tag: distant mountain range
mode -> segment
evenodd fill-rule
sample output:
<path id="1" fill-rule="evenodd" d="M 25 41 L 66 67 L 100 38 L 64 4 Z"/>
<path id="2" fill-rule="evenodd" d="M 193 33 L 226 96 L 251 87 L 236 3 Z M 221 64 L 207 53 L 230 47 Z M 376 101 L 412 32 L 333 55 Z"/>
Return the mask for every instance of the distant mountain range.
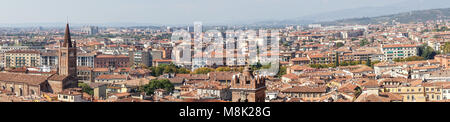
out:
<path id="1" fill-rule="evenodd" d="M 450 19 L 450 8 L 447 8 L 443 9 L 438 9 L 424 10 L 407 12 L 382 16 L 374 17 L 369 17 L 357 18 L 345 19 L 333 21 L 323 22 L 319 22 L 319 24 L 328 25 L 353 25 L 357 24 L 361 25 L 374 24 L 379 24 L 393 22 L 393 21 L 403 23 L 419 22 L 423 22 L 431 20 L 446 19 Z"/>
<path id="2" fill-rule="evenodd" d="M 390 5 L 375 7 L 364 7 L 358 8 L 346 9 L 315 14 L 289 19 L 281 20 L 266 21 L 256 22 L 253 24 L 262 25 L 284 25 L 289 24 L 304 25 L 308 24 L 317 23 L 327 22 L 339 20 L 347 20 L 351 18 L 367 19 L 373 17 L 377 17 L 402 13 L 414 11 L 429 10 L 433 9 L 442 10 L 438 8 L 450 8 L 450 0 L 407 0 L 407 1 L 394 4 Z"/>

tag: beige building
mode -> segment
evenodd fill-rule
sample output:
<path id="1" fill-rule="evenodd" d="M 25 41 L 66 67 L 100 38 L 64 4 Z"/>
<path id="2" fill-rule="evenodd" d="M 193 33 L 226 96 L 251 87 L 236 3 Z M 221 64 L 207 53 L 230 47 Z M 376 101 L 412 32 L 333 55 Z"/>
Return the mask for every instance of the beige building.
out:
<path id="1" fill-rule="evenodd" d="M 388 88 L 384 88 L 385 92 L 388 92 L 396 94 L 403 96 L 403 102 L 426 102 L 426 100 L 424 88 L 423 86 L 417 86 L 413 87 L 401 86 L 402 87 Z"/>
<path id="2" fill-rule="evenodd" d="M 437 55 L 435 56 L 435 60 L 439 62 L 444 69 L 450 69 L 450 54 L 440 54 L 442 55 Z"/>
<path id="3" fill-rule="evenodd" d="M 39 51 L 29 50 L 13 50 L 11 51 L 5 52 L 4 56 L 5 64 L 4 62 L 4 67 L 35 67 L 39 66 L 41 60 L 40 59 L 40 53 Z"/>

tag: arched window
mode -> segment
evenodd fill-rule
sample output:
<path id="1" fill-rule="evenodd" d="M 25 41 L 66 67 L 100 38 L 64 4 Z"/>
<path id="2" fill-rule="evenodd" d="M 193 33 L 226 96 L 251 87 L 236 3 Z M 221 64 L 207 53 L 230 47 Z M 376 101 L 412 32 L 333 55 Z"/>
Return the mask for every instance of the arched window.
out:
<path id="1" fill-rule="evenodd" d="M 22 88 L 19 88 L 19 96 L 23 96 L 23 92 Z"/>
<path id="2" fill-rule="evenodd" d="M 31 90 L 31 95 L 35 95 L 35 91 L 33 90 Z"/>

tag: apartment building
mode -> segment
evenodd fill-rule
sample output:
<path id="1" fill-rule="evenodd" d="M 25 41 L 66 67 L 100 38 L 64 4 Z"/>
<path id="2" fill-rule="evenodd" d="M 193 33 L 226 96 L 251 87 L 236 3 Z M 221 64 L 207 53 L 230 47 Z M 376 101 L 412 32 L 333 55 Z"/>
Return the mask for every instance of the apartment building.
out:
<path id="1" fill-rule="evenodd" d="M 404 58 L 414 56 L 416 56 L 418 52 L 418 46 L 414 44 L 391 44 L 389 45 L 381 45 L 381 49 L 384 55 L 383 61 L 391 61 L 398 58 Z"/>
<path id="2" fill-rule="evenodd" d="M 23 66 L 30 67 L 35 67 L 39 66 L 40 62 L 40 53 L 39 51 L 29 50 L 11 50 L 13 51 L 9 51 L 5 52 L 4 57 L 5 55 L 5 62 L 4 67 L 25 67 Z"/>

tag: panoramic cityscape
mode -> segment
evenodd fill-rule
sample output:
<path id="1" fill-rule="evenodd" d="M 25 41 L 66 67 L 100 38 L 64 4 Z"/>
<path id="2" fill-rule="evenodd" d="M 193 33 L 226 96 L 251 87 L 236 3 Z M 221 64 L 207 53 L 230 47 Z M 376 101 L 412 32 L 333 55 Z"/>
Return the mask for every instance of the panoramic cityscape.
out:
<path id="1" fill-rule="evenodd" d="M 339 2 L 326 0 L 315 2 L 286 0 L 286 9 L 277 1 L 269 0 L 259 3 L 253 0 L 242 2 L 235 6 L 231 3 L 196 0 L 187 2 L 177 0 L 169 2 L 156 1 L 148 2 L 138 0 L 127 3 L 114 1 L 105 5 L 91 6 L 105 1 L 100 0 L 88 5 L 73 3 L 78 9 L 67 10 L 57 7 L 53 10 L 47 7 L 53 0 L 43 0 L 42 8 L 37 8 L 26 5 L 19 7 L 23 1 L 18 1 L 9 3 L 19 8 L 0 7 L 0 87 L 0 102 L 450 102 L 450 5 L 448 1 L 438 0 L 408 2 L 403 0 L 358 1 L 346 0 Z M 211 6 L 220 4 L 238 8 L 234 10 L 221 6 L 215 8 Z M 59 2 L 50 5 L 65 6 L 71 2 Z M 278 10 L 260 10 L 263 5 L 268 9 L 283 8 Z M 303 12 L 295 11 L 297 5 Z M 366 7 L 371 4 L 378 7 Z M 148 14 L 143 12 L 149 8 Z"/>

